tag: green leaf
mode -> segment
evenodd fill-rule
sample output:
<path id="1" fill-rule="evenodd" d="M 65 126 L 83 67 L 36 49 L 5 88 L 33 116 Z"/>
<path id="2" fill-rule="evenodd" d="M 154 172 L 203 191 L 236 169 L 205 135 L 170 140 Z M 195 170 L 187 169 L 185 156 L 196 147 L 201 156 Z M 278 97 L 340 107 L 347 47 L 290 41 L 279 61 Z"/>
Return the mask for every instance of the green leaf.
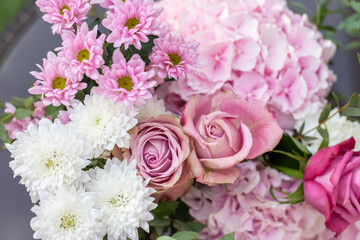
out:
<path id="1" fill-rule="evenodd" d="M 303 183 L 304 182 L 302 182 L 295 191 L 287 196 L 286 198 L 290 200 L 295 200 L 304 199 Z"/>
<path id="2" fill-rule="evenodd" d="M 89 30 L 92 30 L 97 24 L 99 26 L 101 21 L 100 18 L 96 18 L 89 26 Z"/>
<path id="3" fill-rule="evenodd" d="M 3 111 L 5 108 L 2 100 L 0 98 L 0 107 Z"/>
<path id="4" fill-rule="evenodd" d="M 190 231 L 199 232 L 203 230 L 203 229 L 207 226 L 198 222 L 190 221 L 184 222 L 176 219 L 174 220 L 173 220 L 172 224 L 174 228 L 180 231 Z"/>
<path id="5" fill-rule="evenodd" d="M 341 0 L 343 5 L 347 7 L 351 6 L 350 5 L 349 1 L 347 0 Z"/>
<path id="6" fill-rule="evenodd" d="M 343 29 L 354 29 L 358 30 L 360 28 L 360 24 L 359 20 L 360 16 L 357 14 L 355 14 L 348 17 L 340 23 L 338 27 L 340 30 Z"/>
<path id="7" fill-rule="evenodd" d="M 304 201 L 303 191 L 303 187 L 302 182 L 293 193 L 286 193 L 277 189 L 272 186 L 270 187 L 269 192 L 273 199 L 278 202 L 282 204 L 294 204 L 299 203 Z M 283 194 L 287 195 L 287 197 L 280 197 L 287 200 L 289 196 L 293 194 L 294 198 L 291 198 L 291 200 L 280 201 L 276 195 L 275 196 L 274 190 Z M 295 197 L 296 195 L 297 197 L 296 199 Z"/>
<path id="8" fill-rule="evenodd" d="M 349 43 L 345 46 L 345 50 L 349 50 L 356 49 L 360 47 L 360 42 L 359 40 L 357 41 L 353 41 Z"/>
<path id="9" fill-rule="evenodd" d="M 305 121 L 304 121 L 301 126 L 299 130 L 299 134 L 301 135 L 303 133 L 305 125 Z"/>
<path id="10" fill-rule="evenodd" d="M 236 233 L 230 233 L 223 236 L 223 237 L 218 240 L 234 240 L 235 234 Z"/>
<path id="11" fill-rule="evenodd" d="M 319 147 L 318 150 L 320 150 L 326 147 L 328 147 L 329 143 L 329 136 L 328 131 L 326 127 L 326 126 L 325 124 L 325 129 L 324 129 L 320 127 L 317 128 L 318 133 L 320 134 L 322 138 L 322 142 L 321 142 Z"/>
<path id="12" fill-rule="evenodd" d="M 353 93 L 349 100 L 349 104 L 353 106 L 359 106 L 360 100 L 359 96 L 360 98 L 360 95 L 357 93 Z"/>
<path id="13" fill-rule="evenodd" d="M 291 177 L 299 179 L 303 179 L 303 174 L 298 170 L 282 166 L 274 166 L 274 168 L 280 172 L 281 172 Z"/>
<path id="14" fill-rule="evenodd" d="M 77 92 L 75 96 L 76 99 L 82 102 L 84 101 L 85 97 L 84 91 L 82 90 L 81 90 Z"/>
<path id="15" fill-rule="evenodd" d="M 158 238 L 156 239 L 158 240 L 177 240 L 175 238 L 167 236 L 162 236 Z"/>
<path id="16" fill-rule="evenodd" d="M 178 240 L 197 240 L 200 236 L 201 235 L 196 232 L 190 231 L 182 231 L 178 232 L 172 235 L 172 237 Z"/>
<path id="17" fill-rule="evenodd" d="M 5 143 L 7 143 L 9 140 L 8 136 L 3 123 L 0 123 L 0 140 L 4 142 Z"/>
<path id="18" fill-rule="evenodd" d="M 16 108 L 23 108 L 24 106 L 23 102 L 20 102 L 16 100 L 12 100 L 8 102 L 11 104 Z"/>
<path id="19" fill-rule="evenodd" d="M 338 109 L 340 108 L 340 100 L 338 99 L 340 99 L 339 95 L 334 92 L 332 92 L 332 95 L 334 99 Z"/>
<path id="20" fill-rule="evenodd" d="M 290 1 L 289 4 L 291 6 L 296 10 L 299 10 L 296 12 L 303 13 L 307 13 L 308 15 L 312 15 L 314 14 L 312 10 L 302 3 L 294 1 Z"/>
<path id="21" fill-rule="evenodd" d="M 86 171 L 93 168 L 97 167 L 102 168 L 104 168 L 105 165 L 107 160 L 102 158 L 95 158 L 93 159 L 92 159 L 90 164 L 83 169 L 85 171 Z"/>
<path id="22" fill-rule="evenodd" d="M 305 157 L 302 157 L 298 155 L 297 155 L 287 152 L 279 150 L 273 150 L 273 152 L 282 154 L 287 156 L 300 162 L 300 161 L 307 160 L 303 158 Z"/>
<path id="23" fill-rule="evenodd" d="M 30 117 L 33 113 L 33 111 L 29 109 L 19 108 L 17 110 L 16 108 L 15 115 L 16 119 L 25 119 L 23 118 Z"/>
<path id="24" fill-rule="evenodd" d="M 65 106 L 61 105 L 57 107 L 56 107 L 51 104 L 51 105 L 46 106 L 45 111 L 45 117 L 51 116 L 53 118 L 51 119 L 56 119 L 58 115 L 60 110 L 64 110 L 65 108 Z"/>
<path id="25" fill-rule="evenodd" d="M 360 109 L 355 107 L 346 107 L 342 112 L 343 115 L 351 117 L 360 117 Z"/>
<path id="26" fill-rule="evenodd" d="M 296 139 L 290 136 L 288 136 L 288 140 L 289 138 L 297 148 L 299 151 L 296 152 L 299 152 L 300 150 L 300 152 L 308 154 L 310 154 L 309 150 L 299 141 Z"/>
<path id="27" fill-rule="evenodd" d="M 192 221 L 189 221 L 185 223 L 187 224 L 185 225 L 189 226 L 189 227 L 192 231 L 199 232 L 203 230 L 203 229 L 207 226 L 201 223 Z"/>
<path id="28" fill-rule="evenodd" d="M 34 101 L 35 103 L 35 98 L 32 96 L 29 97 L 24 100 L 24 106 L 27 108 L 31 108 L 29 107 L 33 106 Z"/>
<path id="29" fill-rule="evenodd" d="M 359 64 L 360 62 L 360 53 L 357 53 Z"/>
<path id="30" fill-rule="evenodd" d="M 171 224 L 171 220 L 169 219 L 161 218 L 158 218 L 154 219 L 150 221 L 149 220 L 149 224 L 150 226 L 163 227 L 169 226 Z"/>
<path id="31" fill-rule="evenodd" d="M 171 215 L 172 218 L 175 219 L 185 222 L 189 221 L 193 221 L 193 219 L 189 213 L 189 209 L 187 205 L 180 200 L 178 200 L 179 204 L 174 214 Z"/>
<path id="32" fill-rule="evenodd" d="M 179 204 L 179 202 L 175 201 L 169 201 L 167 202 L 163 202 L 159 203 L 157 207 L 153 210 L 152 209 L 152 213 L 155 217 L 160 218 L 166 216 L 168 216 L 175 212 Z"/>
<path id="33" fill-rule="evenodd" d="M 325 121 L 328 117 L 330 113 L 331 109 L 331 105 L 332 104 L 328 103 L 321 113 L 319 117 L 318 122 L 321 123 Z"/>
<path id="34" fill-rule="evenodd" d="M 360 13 L 360 3 L 355 1 L 351 1 L 350 4 L 351 7 L 358 13 Z"/>
<path id="35" fill-rule="evenodd" d="M 9 113 L 2 113 L 4 114 L 0 114 L 0 122 L 1 122 L 5 124 L 9 123 L 13 118 L 13 114 Z"/>

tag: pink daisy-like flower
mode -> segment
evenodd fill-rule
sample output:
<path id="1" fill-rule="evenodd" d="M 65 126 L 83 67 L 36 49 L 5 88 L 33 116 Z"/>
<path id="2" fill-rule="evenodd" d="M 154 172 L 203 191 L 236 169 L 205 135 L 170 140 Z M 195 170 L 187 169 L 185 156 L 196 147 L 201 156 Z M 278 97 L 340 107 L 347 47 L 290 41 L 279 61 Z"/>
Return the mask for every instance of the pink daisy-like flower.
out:
<path id="1" fill-rule="evenodd" d="M 116 102 L 122 102 L 132 109 L 134 104 L 139 105 L 146 105 L 145 99 L 149 99 L 153 96 L 149 91 L 149 89 L 155 86 L 156 82 L 148 80 L 155 75 L 154 71 L 145 71 L 145 63 L 138 54 L 133 55 L 127 63 L 126 60 L 118 48 L 113 52 L 113 63 L 110 68 L 106 66 L 102 67 L 103 74 L 96 81 L 99 86 L 94 89 L 94 93 L 102 94 L 107 98 L 115 101 Z"/>
<path id="2" fill-rule="evenodd" d="M 152 50 L 154 50 L 149 57 L 153 66 L 156 68 L 158 76 L 162 78 L 168 77 L 177 79 L 178 78 L 183 79 L 186 77 L 186 73 L 192 72 L 193 67 L 196 62 L 199 55 L 197 51 L 199 44 L 198 42 L 190 43 L 191 44 L 185 43 L 184 39 L 180 36 L 172 34 L 168 34 L 164 37 L 161 37 L 154 40 L 155 45 Z"/>
<path id="3" fill-rule="evenodd" d="M 53 104 L 55 106 L 59 106 L 62 104 L 66 106 L 70 105 L 70 101 L 75 97 L 75 95 L 78 91 L 86 88 L 86 83 L 81 83 L 81 78 L 77 78 L 76 76 L 67 77 L 65 73 L 68 67 L 68 65 L 61 61 L 62 60 L 52 52 L 48 52 L 47 59 L 43 59 L 43 66 L 37 65 L 40 68 L 41 72 L 32 71 L 31 74 L 38 79 L 35 83 L 33 87 L 28 90 L 32 94 L 41 94 L 43 103 L 47 105 Z"/>
<path id="4" fill-rule="evenodd" d="M 157 17 L 161 14 L 162 8 L 153 8 L 153 0 L 133 0 L 124 2 L 120 1 L 113 2 L 115 3 L 112 10 L 107 12 L 107 16 L 102 23 L 105 27 L 111 31 L 106 41 L 114 44 L 115 47 L 120 47 L 123 43 L 126 50 L 130 45 L 134 45 L 137 49 L 141 49 L 141 42 L 149 42 L 148 35 L 159 35 L 161 22 Z"/>
<path id="5" fill-rule="evenodd" d="M 88 25 L 84 22 L 78 30 L 76 35 L 71 31 L 64 31 L 61 36 L 63 40 L 62 48 L 61 46 L 55 50 L 62 50 L 59 53 L 59 57 L 61 57 L 63 61 L 70 65 L 69 74 L 76 75 L 81 79 L 83 74 L 85 74 L 90 78 L 94 80 L 98 79 L 99 73 L 97 69 L 103 66 L 104 62 L 102 55 L 103 53 L 103 46 L 105 39 L 105 34 L 101 34 L 98 39 L 97 36 L 98 26 L 95 26 L 93 30 L 89 31 Z"/>
<path id="6" fill-rule="evenodd" d="M 39 7 L 41 12 L 46 13 L 43 17 L 44 21 L 53 24 L 52 29 L 53 34 L 57 33 L 60 35 L 63 29 L 72 29 L 73 25 L 80 26 L 82 22 L 82 20 L 86 19 L 87 14 L 91 8 L 91 5 L 88 0 L 38 0 L 34 3 Z"/>

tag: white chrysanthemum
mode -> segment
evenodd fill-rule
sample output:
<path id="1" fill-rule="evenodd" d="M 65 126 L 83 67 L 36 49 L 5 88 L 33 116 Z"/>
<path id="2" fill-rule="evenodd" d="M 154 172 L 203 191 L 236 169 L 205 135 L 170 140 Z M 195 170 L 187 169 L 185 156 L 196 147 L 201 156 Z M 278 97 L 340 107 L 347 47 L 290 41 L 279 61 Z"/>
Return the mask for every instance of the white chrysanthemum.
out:
<path id="1" fill-rule="evenodd" d="M 95 157 L 97 157 L 105 150 L 112 150 L 116 144 L 121 148 L 125 147 L 125 148 L 129 147 L 130 136 L 127 132 L 136 125 L 138 121 L 133 117 L 138 113 L 128 108 L 124 104 L 115 103 L 111 100 L 107 99 L 101 95 L 92 94 L 85 97 L 84 104 L 77 100 L 72 101 L 72 109 L 68 110 L 70 119 L 72 120 L 71 124 L 73 125 L 79 135 L 80 135 L 96 149 L 95 153 Z"/>
<path id="2" fill-rule="evenodd" d="M 136 116 L 139 122 L 144 122 L 150 119 L 151 118 L 164 114 L 171 114 L 168 112 L 166 112 L 166 108 L 165 107 L 164 102 L 162 99 L 158 99 L 156 95 L 146 101 L 146 105 L 137 107 L 138 114 Z"/>
<path id="3" fill-rule="evenodd" d="M 325 124 L 328 130 L 329 136 L 329 146 L 335 145 L 351 137 L 354 137 L 356 144 L 354 150 L 360 150 L 360 123 L 355 121 L 355 122 L 350 121 L 344 116 L 340 116 L 340 114 L 336 114 L 336 115 L 326 122 Z M 322 139 L 321 135 L 315 130 L 314 130 L 305 136 L 314 137 L 318 139 L 309 141 L 304 141 L 305 146 L 306 145 L 310 152 L 314 154 L 317 150 L 321 143 Z M 305 124 L 303 132 L 304 133 L 318 125 L 318 121 L 320 114 L 320 112 L 308 116 L 305 120 Z M 295 129 L 299 130 L 301 126 L 304 122 L 304 120 L 300 120 L 295 125 Z M 331 116 L 337 109 L 333 109 L 330 113 Z"/>
<path id="4" fill-rule="evenodd" d="M 126 240 L 127 238 L 134 239 L 138 239 L 138 228 L 140 227 L 149 232 L 148 221 L 152 220 L 154 216 L 149 212 L 157 206 L 153 202 L 154 198 L 149 196 L 156 191 L 151 188 L 146 187 L 148 180 L 144 181 L 141 177 L 137 175 L 136 164 L 135 160 L 128 165 L 127 160 L 122 162 L 114 157 L 112 160 L 108 160 L 103 170 L 98 168 L 90 170 L 90 174 L 92 179 L 87 186 L 90 191 L 96 193 L 97 198 L 96 203 L 96 207 L 102 210 L 103 216 L 102 220 L 107 232 L 109 240 Z"/>
<path id="5" fill-rule="evenodd" d="M 40 192 L 40 201 L 39 206 L 33 206 L 32 211 L 37 215 L 31 221 L 31 226 L 34 231 L 34 239 L 53 240 L 97 240 L 102 239 L 106 234 L 101 222 L 101 213 L 98 209 L 94 208 L 95 202 L 95 194 L 86 192 L 82 188 L 78 191 L 73 187 L 71 188 L 61 188 L 54 194 L 56 195 L 46 192 Z"/>
<path id="6" fill-rule="evenodd" d="M 15 176 L 21 176 L 20 183 L 24 184 L 29 192 L 33 203 L 39 199 L 38 192 L 43 191 L 53 192 L 63 185 L 69 185 L 79 186 L 80 183 L 89 180 L 86 172 L 81 170 L 90 163 L 89 159 L 93 156 L 93 148 L 88 144 L 77 138 L 70 126 L 61 124 L 57 119 L 54 123 L 47 119 L 42 119 L 39 123 L 38 127 L 31 123 L 26 131 L 16 134 L 17 140 L 12 144 L 7 145 L 8 150 L 12 153 L 13 160 L 9 164 L 13 171 Z"/>

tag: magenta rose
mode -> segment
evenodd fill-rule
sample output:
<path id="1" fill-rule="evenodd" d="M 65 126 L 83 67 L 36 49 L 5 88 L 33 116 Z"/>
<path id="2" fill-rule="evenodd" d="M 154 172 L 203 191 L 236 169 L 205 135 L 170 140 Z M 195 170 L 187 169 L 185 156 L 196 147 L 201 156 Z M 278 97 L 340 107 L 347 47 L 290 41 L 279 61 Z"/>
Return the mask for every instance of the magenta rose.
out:
<path id="1" fill-rule="evenodd" d="M 186 134 L 193 137 L 196 156 L 189 161 L 192 173 L 199 182 L 211 185 L 222 183 L 233 183 L 239 175 L 239 170 L 233 166 L 245 159 L 252 159 L 264 153 L 273 149 L 281 139 L 283 132 L 277 122 L 273 113 L 268 110 L 264 102 L 256 100 L 247 100 L 237 99 L 232 92 L 228 92 L 221 92 L 212 97 L 208 96 L 198 96 L 191 98 L 184 108 L 183 113 L 182 120 Z"/>
<path id="2" fill-rule="evenodd" d="M 191 185 L 192 181 L 187 161 L 191 154 L 190 139 L 185 134 L 180 123 L 180 119 L 167 115 L 162 115 L 151 119 L 144 123 L 140 124 L 132 131 L 131 136 L 130 149 L 132 154 L 131 159 L 136 159 L 139 173 L 146 179 L 150 179 L 149 186 L 158 191 L 157 198 L 163 197 L 173 200 L 185 194 L 185 193 Z"/>
<path id="3" fill-rule="evenodd" d="M 339 144 L 322 149 L 312 156 L 309 160 L 304 173 L 304 190 L 305 200 L 311 205 L 325 216 L 326 220 L 325 224 L 327 228 L 333 231 L 338 235 L 350 224 L 360 219 L 360 152 L 351 151 L 355 145 L 355 140 L 351 138 Z"/>

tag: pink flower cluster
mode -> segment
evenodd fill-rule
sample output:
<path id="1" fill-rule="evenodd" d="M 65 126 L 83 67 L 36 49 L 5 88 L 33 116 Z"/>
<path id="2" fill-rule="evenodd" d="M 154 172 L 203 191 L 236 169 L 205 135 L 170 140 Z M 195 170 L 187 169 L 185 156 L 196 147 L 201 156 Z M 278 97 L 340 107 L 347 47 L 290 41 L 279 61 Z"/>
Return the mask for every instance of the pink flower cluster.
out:
<path id="1" fill-rule="evenodd" d="M 95 26 L 93 30 L 89 30 L 87 23 L 83 23 L 79 28 L 76 34 L 71 30 L 64 30 L 61 35 L 63 40 L 62 47 L 57 48 L 56 51 L 60 51 L 57 56 L 54 52 L 48 52 L 47 59 L 43 59 L 43 66 L 37 65 L 40 68 L 41 72 L 32 71 L 31 73 L 37 80 L 34 85 L 28 90 L 32 94 L 41 95 L 44 104 L 58 106 L 62 105 L 69 106 L 71 101 L 75 96 L 78 91 L 86 88 L 87 84 L 82 82 L 84 73 L 91 79 L 96 79 L 100 76 L 98 69 L 102 67 L 104 63 L 102 55 L 103 53 L 103 46 L 105 39 L 104 33 L 97 38 L 97 26 Z"/>
<path id="2" fill-rule="evenodd" d="M 279 173 L 275 170 L 264 166 L 260 162 L 250 161 L 239 164 L 237 167 L 241 173 L 239 178 L 232 184 L 228 185 L 227 192 L 222 184 L 214 187 L 210 187 L 203 185 L 195 185 L 182 199 L 189 207 L 190 214 L 198 221 L 208 226 L 202 232 L 201 239 L 215 240 L 220 238 L 225 234 L 235 232 L 235 239 L 238 240 L 244 239 L 249 240 L 286 240 L 290 239 L 295 240 L 320 240 L 331 239 L 331 233 L 327 231 L 324 225 L 324 217 L 309 205 L 305 203 L 294 205 L 287 205 L 276 202 L 269 193 L 270 186 L 286 191 L 291 191 L 295 190 L 299 182 Z"/>
<path id="3" fill-rule="evenodd" d="M 335 46 L 330 40 L 324 40 L 321 34 L 308 20 L 306 15 L 295 14 L 287 8 L 285 0 L 243 0 L 239 1 L 227 0 L 165 0 L 158 3 L 166 9 L 160 18 L 173 24 L 175 31 L 183 36 L 186 41 L 200 41 L 199 52 L 199 61 L 204 67 L 196 69 L 183 80 L 174 82 L 170 87 L 170 92 L 178 94 L 186 101 L 192 96 L 200 93 L 210 94 L 222 89 L 231 89 L 239 96 L 245 99 L 253 98 L 267 102 L 278 115 L 282 128 L 293 128 L 293 119 L 299 119 L 317 111 L 324 105 L 329 90 L 336 77 L 327 65 L 335 52 Z"/>
<path id="4" fill-rule="evenodd" d="M 25 131 L 31 122 L 37 125 L 40 119 L 44 118 L 45 116 L 45 105 L 42 101 L 38 101 L 33 104 L 34 106 L 34 111 L 31 117 L 27 117 L 22 119 L 16 119 L 14 116 L 13 118 L 10 122 L 4 125 L 10 139 L 16 140 L 16 133 Z M 6 113 L 15 114 L 16 109 L 12 104 L 7 102 L 6 104 L 5 102 L 5 108 L 4 112 Z M 51 119 L 51 116 L 47 118 Z"/>

